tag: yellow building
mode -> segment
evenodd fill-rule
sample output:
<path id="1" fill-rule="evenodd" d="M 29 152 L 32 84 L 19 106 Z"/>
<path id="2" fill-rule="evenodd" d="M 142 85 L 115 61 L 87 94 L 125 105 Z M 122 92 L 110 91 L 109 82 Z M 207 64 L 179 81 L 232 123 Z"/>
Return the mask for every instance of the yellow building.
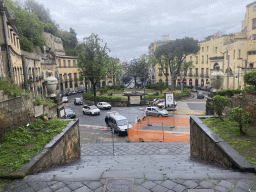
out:
<path id="1" fill-rule="evenodd" d="M 199 53 L 195 55 L 189 55 L 186 57 L 186 61 L 193 61 L 194 68 L 190 68 L 185 75 L 183 81 L 184 85 L 203 86 L 210 86 L 210 74 L 214 71 L 217 64 L 221 67 L 220 68 L 224 74 L 224 81 L 222 89 L 231 89 L 244 88 L 243 75 L 248 71 L 256 68 L 256 5 L 256 1 L 246 6 L 246 13 L 244 21 L 242 23 L 242 28 L 241 32 L 236 33 L 232 34 L 219 36 L 217 35 L 213 35 L 207 38 L 206 40 L 199 43 L 200 49 Z M 156 78 L 158 81 L 166 76 L 159 76 L 160 73 L 156 72 Z M 175 83 L 177 85 L 182 81 L 178 78 Z"/>
<path id="2" fill-rule="evenodd" d="M 78 80 L 80 75 L 77 66 L 77 58 L 72 56 L 61 55 L 57 55 L 56 58 L 57 67 L 59 76 L 59 79 L 60 91 L 63 92 L 75 90 L 82 88 L 83 88 L 83 82 Z"/>

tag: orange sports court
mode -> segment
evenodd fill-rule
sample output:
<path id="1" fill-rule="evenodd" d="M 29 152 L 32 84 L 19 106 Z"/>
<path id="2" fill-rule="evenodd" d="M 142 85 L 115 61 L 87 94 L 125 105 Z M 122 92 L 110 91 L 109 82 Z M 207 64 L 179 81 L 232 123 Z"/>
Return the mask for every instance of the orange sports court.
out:
<path id="1" fill-rule="evenodd" d="M 154 142 L 158 141 L 167 142 L 189 142 L 190 140 L 190 121 L 189 123 L 190 118 L 174 117 L 159 117 L 147 116 L 147 117 L 133 125 L 128 131 L 128 140 L 131 141 L 150 141 Z"/>

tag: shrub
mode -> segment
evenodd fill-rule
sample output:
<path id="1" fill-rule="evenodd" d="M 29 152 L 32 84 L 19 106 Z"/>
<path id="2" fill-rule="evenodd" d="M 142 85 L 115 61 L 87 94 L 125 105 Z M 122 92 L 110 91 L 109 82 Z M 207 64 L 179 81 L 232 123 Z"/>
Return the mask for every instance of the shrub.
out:
<path id="1" fill-rule="evenodd" d="M 219 95 L 215 95 L 217 96 L 214 96 L 212 101 L 211 106 L 212 107 L 214 112 L 218 115 L 219 118 L 223 120 L 221 117 L 223 113 L 225 108 L 227 105 L 229 101 L 228 98 L 223 97 Z"/>
<path id="2" fill-rule="evenodd" d="M 252 122 L 252 123 L 256 124 L 256 104 L 255 104 L 251 106 L 247 106 L 246 111 L 247 112 L 249 112 Z"/>
<path id="3" fill-rule="evenodd" d="M 19 87 L 18 85 L 14 84 L 13 80 L 11 79 L 2 79 L 4 80 L 0 80 L 0 89 L 2 90 L 9 95 L 12 96 L 16 97 L 20 95 L 25 93 L 25 90 Z"/>
<path id="4" fill-rule="evenodd" d="M 35 97 L 35 105 L 37 106 L 42 105 L 46 105 L 50 107 L 53 107 L 55 105 L 54 101 L 48 98 L 41 98 L 37 97 L 36 99 Z"/>
<path id="5" fill-rule="evenodd" d="M 246 84 L 254 86 L 255 91 L 256 89 L 256 70 L 255 69 L 251 71 L 244 74 L 243 79 L 244 77 L 244 81 Z"/>
<path id="6" fill-rule="evenodd" d="M 250 122 L 251 122 L 251 117 L 249 112 L 247 111 L 246 111 L 240 107 L 236 107 L 230 110 L 228 110 L 229 118 L 230 120 L 238 123 L 239 125 L 240 133 L 244 135 L 245 135 L 245 131 L 243 130 L 244 126 Z"/>
<path id="7" fill-rule="evenodd" d="M 96 96 L 94 99 L 94 96 L 92 94 L 84 93 L 83 96 L 85 99 L 97 101 L 120 101 L 124 99 L 122 97 L 114 96 L 108 96 L 104 95 L 100 96 Z"/>
<path id="8" fill-rule="evenodd" d="M 255 90 L 253 86 L 246 86 L 244 89 L 244 91 L 254 91 Z"/>
<path id="9" fill-rule="evenodd" d="M 231 97 L 235 95 L 235 94 L 239 94 L 239 93 L 244 91 L 240 89 L 224 89 L 226 90 L 221 90 L 216 93 L 218 95 L 222 96 L 226 96 L 230 98 Z"/>

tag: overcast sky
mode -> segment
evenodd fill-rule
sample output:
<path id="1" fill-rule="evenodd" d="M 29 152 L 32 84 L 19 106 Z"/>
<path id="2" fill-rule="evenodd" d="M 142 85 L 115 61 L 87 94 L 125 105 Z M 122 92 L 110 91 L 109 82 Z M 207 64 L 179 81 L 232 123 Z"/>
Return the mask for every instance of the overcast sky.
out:
<path id="1" fill-rule="evenodd" d="M 119 57 L 123 62 L 138 57 L 142 54 L 147 54 L 150 43 L 156 40 L 161 40 L 161 35 L 169 35 L 171 40 L 187 37 L 192 37 L 200 41 L 206 37 L 220 31 L 225 34 L 241 31 L 241 21 L 245 18 L 246 5 L 254 1 L 252 0 L 159 0 L 53 0 L 35 0 L 49 9 L 53 20 L 59 24 L 60 28 L 68 30 L 71 26 L 75 30 L 79 41 L 93 33 L 98 34 L 103 41 L 107 43 L 111 51 L 109 55 L 113 57 Z"/>

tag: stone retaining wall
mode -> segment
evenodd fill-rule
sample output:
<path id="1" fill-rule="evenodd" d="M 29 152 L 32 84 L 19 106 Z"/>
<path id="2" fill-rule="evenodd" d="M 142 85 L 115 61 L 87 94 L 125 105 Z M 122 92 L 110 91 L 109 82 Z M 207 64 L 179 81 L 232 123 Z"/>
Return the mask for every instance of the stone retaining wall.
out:
<path id="1" fill-rule="evenodd" d="M 57 118 L 57 106 L 50 108 L 46 106 L 41 107 L 42 111 L 37 109 L 40 107 L 34 106 L 35 98 L 31 98 L 24 96 L 20 96 L 13 98 L 11 98 L 5 94 L 1 89 L 0 92 L 0 99 L 6 99 L 4 100 L 0 100 L 0 116 L 1 114 L 0 121 L 0 139 L 8 132 L 13 128 L 26 125 L 29 121 L 34 121 L 38 115 L 39 114 L 48 114 L 49 119 L 50 118 Z"/>
<path id="2" fill-rule="evenodd" d="M 80 158 L 80 139 L 79 124 L 79 120 L 75 120 L 77 121 L 71 121 L 63 131 L 52 139 L 44 148 L 41 152 L 37 154 L 31 159 L 29 163 L 23 166 L 21 170 L 18 171 L 22 173 L 25 175 L 37 173 L 47 169 L 47 168 L 54 167 L 54 166 L 62 164 L 67 163 L 76 159 Z"/>
<path id="3" fill-rule="evenodd" d="M 207 161 L 213 163 L 219 164 L 226 167 L 237 168 L 243 171 L 255 172 L 255 168 L 236 151 L 228 144 L 218 136 L 199 119 L 210 117 L 211 116 L 190 116 L 190 146 L 191 156 L 199 159 Z"/>

